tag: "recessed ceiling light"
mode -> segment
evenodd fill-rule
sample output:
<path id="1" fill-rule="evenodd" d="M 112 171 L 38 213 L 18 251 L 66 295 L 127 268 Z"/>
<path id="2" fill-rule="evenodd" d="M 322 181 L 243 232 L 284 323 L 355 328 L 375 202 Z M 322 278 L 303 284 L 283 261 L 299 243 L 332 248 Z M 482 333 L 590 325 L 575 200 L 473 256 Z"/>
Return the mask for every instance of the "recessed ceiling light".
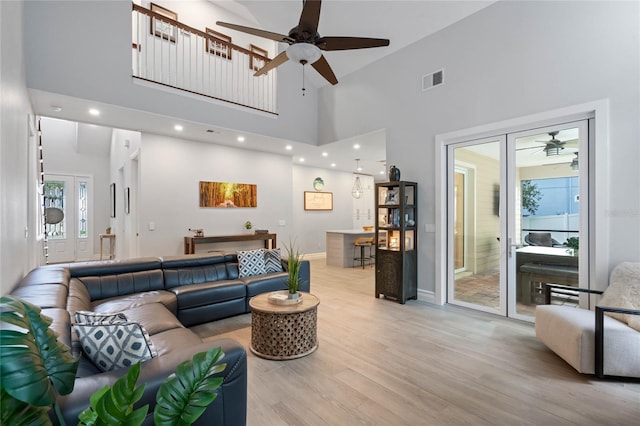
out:
<path id="1" fill-rule="evenodd" d="M 360 149 L 360 145 L 358 144 L 354 144 L 353 147 L 355 149 Z"/>
<path id="2" fill-rule="evenodd" d="M 175 130 L 177 131 L 181 131 L 183 130 L 183 126 L 182 125 L 176 124 L 174 127 Z"/>
<path id="3" fill-rule="evenodd" d="M 243 136 L 238 136 L 237 139 L 238 142 L 243 142 L 245 141 L 245 137 Z"/>
<path id="4" fill-rule="evenodd" d="M 384 175 L 385 171 L 384 173 L 384 170 L 383 170 L 379 172 L 380 175 Z"/>
<path id="5" fill-rule="evenodd" d="M 94 108 L 90 108 L 92 109 L 89 109 L 89 113 L 94 116 L 98 116 L 100 115 L 100 111 Z"/>
<path id="6" fill-rule="evenodd" d="M 56 112 L 60 112 L 64 109 L 60 106 L 54 105 L 51 106 L 52 111 Z"/>
<path id="7" fill-rule="evenodd" d="M 336 163 L 331 163 L 331 167 L 336 167 Z"/>
<path id="8" fill-rule="evenodd" d="M 302 157 L 300 157 L 299 159 L 299 163 L 300 161 L 301 163 L 305 161 L 306 160 Z"/>
<path id="9" fill-rule="evenodd" d="M 326 152 L 322 152 L 322 156 L 325 157 L 329 156 L 328 155 L 328 153 Z"/>
<path id="10" fill-rule="evenodd" d="M 288 145 L 284 148 L 286 148 L 286 150 L 292 150 L 292 146 L 290 145 Z"/>

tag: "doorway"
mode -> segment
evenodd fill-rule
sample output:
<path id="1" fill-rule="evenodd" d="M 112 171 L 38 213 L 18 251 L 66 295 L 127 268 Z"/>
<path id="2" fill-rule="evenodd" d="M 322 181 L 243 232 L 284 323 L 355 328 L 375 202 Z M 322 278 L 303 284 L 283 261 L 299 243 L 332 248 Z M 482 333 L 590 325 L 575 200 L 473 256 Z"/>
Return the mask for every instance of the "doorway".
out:
<path id="1" fill-rule="evenodd" d="M 462 141 L 447 145 L 448 206 L 447 237 L 448 257 L 446 302 L 457 305 L 529 321 L 534 321 L 536 304 L 543 303 L 543 283 L 556 283 L 577 287 L 588 285 L 588 268 L 581 269 L 581 265 L 588 265 L 588 250 L 579 250 L 579 240 L 589 242 L 588 223 L 588 157 L 589 135 L 587 119 L 486 138 Z M 579 298 L 576 292 L 561 303 L 578 304 Z"/>
<path id="2" fill-rule="evenodd" d="M 45 228 L 46 242 L 45 259 L 47 263 L 57 263 L 93 259 L 93 200 L 93 179 L 89 176 L 78 176 L 59 174 L 46 174 L 44 185 Z"/>

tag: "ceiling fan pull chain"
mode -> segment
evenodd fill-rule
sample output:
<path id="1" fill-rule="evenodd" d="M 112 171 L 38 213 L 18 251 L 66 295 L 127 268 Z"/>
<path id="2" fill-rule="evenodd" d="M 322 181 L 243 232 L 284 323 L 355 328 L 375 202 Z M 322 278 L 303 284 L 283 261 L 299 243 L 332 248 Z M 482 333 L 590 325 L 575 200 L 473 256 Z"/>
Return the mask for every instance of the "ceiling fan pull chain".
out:
<path id="1" fill-rule="evenodd" d="M 302 65 L 302 95 L 305 96 L 305 82 L 304 78 L 305 74 L 305 66 L 307 62 L 306 60 L 301 60 L 300 62 Z"/>

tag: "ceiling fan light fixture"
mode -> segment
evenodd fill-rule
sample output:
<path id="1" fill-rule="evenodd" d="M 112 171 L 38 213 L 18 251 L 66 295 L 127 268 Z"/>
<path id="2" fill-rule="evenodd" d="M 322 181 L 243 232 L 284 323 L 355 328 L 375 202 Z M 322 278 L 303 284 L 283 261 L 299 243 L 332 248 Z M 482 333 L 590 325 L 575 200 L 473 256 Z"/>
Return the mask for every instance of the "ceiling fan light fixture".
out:
<path id="1" fill-rule="evenodd" d="M 561 150 L 565 149 L 563 148 L 565 147 L 561 146 L 551 143 L 550 143 L 545 146 L 544 150 L 546 154 L 547 157 L 560 155 Z"/>
<path id="2" fill-rule="evenodd" d="M 315 45 L 303 42 L 299 42 L 301 43 L 296 43 L 287 48 L 286 53 L 287 57 L 291 60 L 295 61 L 299 63 L 305 61 L 304 63 L 312 64 L 319 60 L 322 55 L 321 50 Z"/>

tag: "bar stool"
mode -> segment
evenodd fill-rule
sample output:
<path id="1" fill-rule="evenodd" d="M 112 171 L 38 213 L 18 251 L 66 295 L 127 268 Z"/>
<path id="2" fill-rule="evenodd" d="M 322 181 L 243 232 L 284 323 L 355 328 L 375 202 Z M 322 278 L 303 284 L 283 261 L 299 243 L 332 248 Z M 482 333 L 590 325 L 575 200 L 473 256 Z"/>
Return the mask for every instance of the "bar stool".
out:
<path id="1" fill-rule="evenodd" d="M 359 261 L 363 269 L 367 261 L 370 265 L 374 264 L 372 262 L 373 258 L 372 256 L 373 238 L 359 237 L 354 242 L 354 254 L 353 260 L 354 266 L 356 261 Z M 360 251 L 359 257 L 356 255 L 356 251 L 359 247 Z M 365 249 L 368 248 L 368 254 L 369 255 L 365 256 Z"/>

